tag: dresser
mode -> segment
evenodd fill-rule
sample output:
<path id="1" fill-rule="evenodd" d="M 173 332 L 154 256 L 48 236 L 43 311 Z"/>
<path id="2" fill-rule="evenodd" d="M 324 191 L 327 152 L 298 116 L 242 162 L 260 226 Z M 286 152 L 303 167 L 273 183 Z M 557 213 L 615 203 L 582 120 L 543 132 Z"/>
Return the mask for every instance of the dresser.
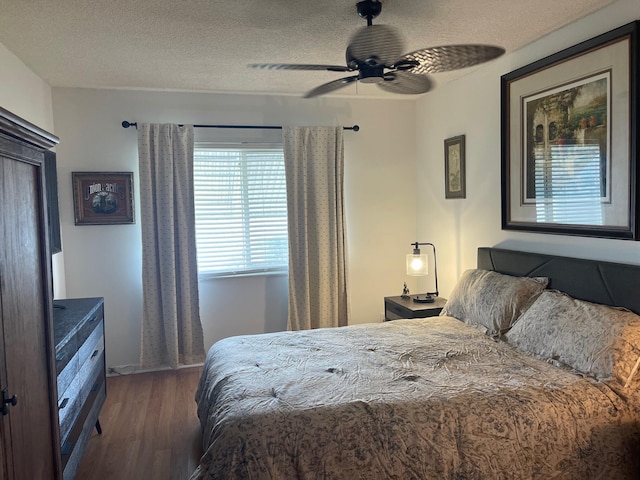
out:
<path id="1" fill-rule="evenodd" d="M 53 332 L 53 319 L 51 295 L 52 287 L 47 223 L 45 178 L 43 164 L 45 151 L 58 143 L 58 138 L 6 110 L 0 108 L 0 400 L 0 480 L 48 480 L 60 478 L 60 467 Z"/>
<path id="2" fill-rule="evenodd" d="M 104 342 L 104 303 L 102 298 L 81 298 L 77 299 L 58 300 L 54 302 L 54 322 L 58 400 L 58 412 L 60 428 L 60 440 L 63 475 L 64 480 L 73 479 L 94 427 L 101 434 L 99 414 L 106 397 L 106 384 Z"/>

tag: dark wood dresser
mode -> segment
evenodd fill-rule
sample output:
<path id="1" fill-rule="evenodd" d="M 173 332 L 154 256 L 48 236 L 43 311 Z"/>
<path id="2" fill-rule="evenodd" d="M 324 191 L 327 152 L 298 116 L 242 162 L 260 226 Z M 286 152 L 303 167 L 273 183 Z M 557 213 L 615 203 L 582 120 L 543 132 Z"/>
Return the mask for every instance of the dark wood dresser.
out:
<path id="1" fill-rule="evenodd" d="M 59 418 L 63 475 L 64 480 L 73 479 L 94 427 L 101 433 L 101 429 L 98 416 L 106 398 L 106 382 L 104 343 L 104 303 L 102 298 L 82 298 L 80 299 L 56 300 L 53 306 L 65 308 L 54 308 L 54 327 L 56 351 L 56 363 L 58 394 L 58 414 Z"/>

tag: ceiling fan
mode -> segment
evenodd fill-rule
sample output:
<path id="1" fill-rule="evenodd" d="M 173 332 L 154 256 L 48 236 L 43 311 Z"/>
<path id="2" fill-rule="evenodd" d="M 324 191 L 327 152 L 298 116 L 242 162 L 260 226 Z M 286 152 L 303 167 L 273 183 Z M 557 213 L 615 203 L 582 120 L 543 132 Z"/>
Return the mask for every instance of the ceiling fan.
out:
<path id="1" fill-rule="evenodd" d="M 346 66 L 313 64 L 249 64 L 251 68 L 278 70 L 305 70 L 343 72 L 357 72 L 357 75 L 341 78 L 321 85 L 304 94 L 305 99 L 334 91 L 354 82 L 372 83 L 389 92 L 403 94 L 421 94 L 430 90 L 434 84 L 428 74 L 465 68 L 497 58 L 505 52 L 503 48 L 491 45 L 477 44 L 447 45 L 421 49 L 403 55 L 404 41 L 396 28 L 388 25 L 373 25 L 371 20 L 380 14 L 383 6 L 379 0 L 362 0 L 356 4 L 358 15 L 367 19 L 367 26 L 359 29 L 352 37 L 346 50 Z"/>

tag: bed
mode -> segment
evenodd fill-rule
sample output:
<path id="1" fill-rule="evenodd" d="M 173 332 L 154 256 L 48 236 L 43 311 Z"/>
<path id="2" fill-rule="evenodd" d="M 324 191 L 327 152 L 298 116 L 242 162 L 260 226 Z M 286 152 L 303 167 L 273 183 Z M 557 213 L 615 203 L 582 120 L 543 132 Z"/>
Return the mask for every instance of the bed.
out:
<path id="1" fill-rule="evenodd" d="M 628 265 L 490 248 L 479 248 L 477 268 L 466 271 L 450 297 L 441 316 L 335 328 L 234 337 L 219 341 L 209 350 L 196 395 L 204 453 L 191 479 L 514 479 L 640 479 L 640 374 L 636 375 L 640 361 L 640 265 Z"/>

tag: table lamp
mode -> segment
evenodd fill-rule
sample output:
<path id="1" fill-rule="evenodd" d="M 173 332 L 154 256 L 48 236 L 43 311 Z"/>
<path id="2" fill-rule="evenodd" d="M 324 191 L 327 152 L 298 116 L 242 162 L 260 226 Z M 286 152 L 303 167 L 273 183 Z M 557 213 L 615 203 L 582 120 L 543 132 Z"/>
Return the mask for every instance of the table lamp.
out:
<path id="1" fill-rule="evenodd" d="M 428 259 L 427 255 L 421 253 L 420 246 L 428 245 L 433 248 L 435 288 L 435 292 L 428 292 L 424 294 L 412 295 L 411 297 L 414 302 L 423 303 L 433 303 L 438 295 L 437 263 L 435 246 L 431 243 L 425 242 L 415 242 L 410 245 L 413 245 L 413 253 L 406 255 L 406 271 L 408 276 L 424 276 L 428 274 Z"/>

